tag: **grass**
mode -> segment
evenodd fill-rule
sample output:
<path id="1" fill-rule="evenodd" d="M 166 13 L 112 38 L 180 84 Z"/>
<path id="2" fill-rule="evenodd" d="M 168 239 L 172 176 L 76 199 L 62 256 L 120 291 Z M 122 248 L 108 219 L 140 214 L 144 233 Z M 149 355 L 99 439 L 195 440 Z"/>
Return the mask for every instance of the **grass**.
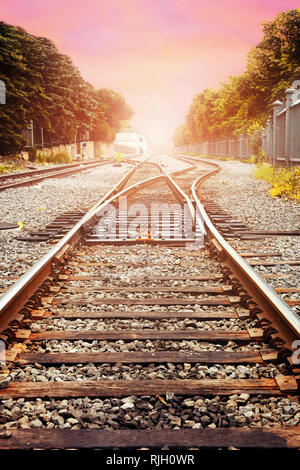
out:
<path id="1" fill-rule="evenodd" d="M 12 162 L 9 162 L 5 164 L 0 164 L 0 173 L 7 174 L 5 173 L 10 173 L 14 171 L 17 171 L 23 169 L 23 166 L 21 165 L 17 165 Z"/>
<path id="2" fill-rule="evenodd" d="M 274 168 L 268 163 L 257 165 L 256 171 L 255 169 L 254 174 L 255 179 L 261 179 L 266 181 L 273 186 L 269 191 L 272 198 L 277 197 L 294 201 L 300 203 L 300 167 L 284 168 Z"/>
<path id="3" fill-rule="evenodd" d="M 252 175 L 257 179 L 261 179 L 266 181 L 273 186 L 269 191 L 270 196 L 274 198 L 276 197 L 290 200 L 300 203 L 300 167 L 284 168 L 274 168 L 269 163 L 265 162 L 266 156 L 260 148 L 258 154 L 246 159 L 240 159 L 232 157 L 200 155 L 195 153 L 188 153 L 185 155 L 198 156 L 202 158 L 223 161 L 234 160 L 252 164 L 256 163 L 256 169 Z"/>
<path id="4" fill-rule="evenodd" d="M 72 160 L 72 156 L 65 151 L 62 151 L 55 154 L 49 154 L 43 153 L 45 154 L 40 153 L 38 157 L 34 160 L 36 164 L 37 163 L 47 164 L 50 163 L 71 163 L 73 159 Z"/>
<path id="5" fill-rule="evenodd" d="M 0 165 L 0 173 L 8 173 L 9 171 L 4 165 Z"/>
<path id="6" fill-rule="evenodd" d="M 35 158 L 29 159 L 28 163 L 33 161 L 38 164 L 47 165 L 50 163 L 61 163 L 59 164 L 67 163 L 71 163 L 73 160 L 72 156 L 65 151 L 62 151 L 55 154 L 46 154 L 46 152 L 38 154 L 35 151 Z M 14 159 L 8 159 L 3 161 L 0 165 L 0 174 L 4 174 L 12 172 L 19 170 L 24 169 L 24 165 L 27 163 L 25 160 L 20 163 L 20 161 L 14 161 Z"/>

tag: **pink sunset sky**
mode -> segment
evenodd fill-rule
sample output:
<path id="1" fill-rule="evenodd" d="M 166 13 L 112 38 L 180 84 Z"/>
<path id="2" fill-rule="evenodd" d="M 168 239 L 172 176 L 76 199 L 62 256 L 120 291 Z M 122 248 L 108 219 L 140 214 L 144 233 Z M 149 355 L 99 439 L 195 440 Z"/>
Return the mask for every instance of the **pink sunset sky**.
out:
<path id="1" fill-rule="evenodd" d="M 194 95 L 206 88 L 216 88 L 231 75 L 239 74 L 245 70 L 247 52 L 262 39 L 262 21 L 274 19 L 278 12 L 299 7 L 299 1 L 291 0 L 187 0 L 0 0 L 0 19 L 14 25 L 19 25 L 32 34 L 52 38 L 61 53 L 69 55 L 84 77 L 96 88 L 107 87 L 122 93 L 135 112 L 132 123 L 146 138 L 154 152 L 164 151 L 172 146 L 171 139 L 176 127 L 183 122 Z"/>

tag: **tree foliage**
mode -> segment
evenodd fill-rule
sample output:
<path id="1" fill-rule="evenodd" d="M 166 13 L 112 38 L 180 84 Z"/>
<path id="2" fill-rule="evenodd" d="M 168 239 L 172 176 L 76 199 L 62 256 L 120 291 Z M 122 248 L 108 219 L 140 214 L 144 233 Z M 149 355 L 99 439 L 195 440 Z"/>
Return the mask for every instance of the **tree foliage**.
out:
<path id="1" fill-rule="evenodd" d="M 65 143 L 73 142 L 78 128 L 81 135 L 89 128 L 91 136 L 105 142 L 112 142 L 123 120 L 132 117 L 133 111 L 120 94 L 108 89 L 96 90 L 87 82 L 83 78 L 68 56 L 59 53 L 53 42 L 46 38 L 32 36 L 21 28 L 0 22 L 0 80 L 4 80 L 6 87 L 6 105 L 0 105 L 0 155 L 14 153 L 22 149 L 25 143 L 22 134 L 23 129 L 29 126 L 32 119 L 35 128 L 44 128 L 50 141 Z"/>
<path id="2" fill-rule="evenodd" d="M 174 141 L 176 146 L 227 137 L 247 132 L 250 128 L 264 127 L 272 108 L 272 104 L 276 99 L 284 100 L 284 90 L 290 87 L 293 81 L 300 78 L 300 9 L 280 12 L 272 22 L 263 22 L 263 40 L 248 53 L 246 72 L 238 76 L 232 77 L 217 90 L 207 89 L 195 96 L 189 110 L 184 124 L 177 129 L 174 135 Z"/>
<path id="3" fill-rule="evenodd" d="M 132 108 L 126 103 L 122 95 L 109 89 L 103 89 L 96 91 L 95 96 L 97 106 L 96 111 L 96 118 L 93 123 L 91 136 L 93 140 L 98 140 L 109 143 L 114 141 L 115 135 L 121 129 L 123 121 L 131 118 L 133 114 Z"/>

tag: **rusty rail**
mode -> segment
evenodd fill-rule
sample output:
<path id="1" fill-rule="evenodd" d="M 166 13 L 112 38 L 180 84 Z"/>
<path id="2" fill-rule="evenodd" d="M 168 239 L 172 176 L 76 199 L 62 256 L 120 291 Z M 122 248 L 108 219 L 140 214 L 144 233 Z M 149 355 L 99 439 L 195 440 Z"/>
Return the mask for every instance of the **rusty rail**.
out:
<path id="1" fill-rule="evenodd" d="M 167 178 L 167 174 L 164 174 L 143 180 L 122 190 L 128 180 L 132 175 L 144 162 L 139 162 L 136 166 L 129 170 L 114 187 L 103 196 L 101 200 L 96 203 L 69 232 L 45 255 L 28 271 L 18 279 L 16 283 L 8 289 L 6 293 L 0 298 L 0 331 L 4 330 L 10 322 L 14 320 L 18 312 L 25 304 L 38 288 L 51 273 L 52 269 L 52 263 L 72 248 L 80 240 L 84 226 L 94 217 L 97 216 L 98 212 L 114 200 L 126 193 L 130 193 L 148 185 L 162 178 Z M 162 170 L 159 165 L 155 164 Z"/>
<path id="2" fill-rule="evenodd" d="M 266 281 L 260 277 L 258 273 L 246 262 L 222 236 L 213 224 L 200 201 L 197 194 L 197 189 L 206 179 L 220 171 L 219 165 L 199 159 L 196 160 L 214 167 L 213 169 L 195 180 L 192 186 L 192 193 L 197 209 L 196 216 L 205 227 L 208 238 L 214 242 L 215 247 L 223 261 L 223 266 L 227 266 L 234 274 L 260 307 L 267 318 L 272 320 L 272 325 L 276 327 L 271 333 L 274 337 L 280 330 L 280 336 L 284 338 L 285 345 L 282 347 L 291 353 L 292 347 L 292 343 L 295 337 L 300 337 L 300 318 L 284 301 Z M 185 161 L 187 161 L 186 156 L 182 156 Z M 276 316 L 274 319 L 274 312 L 276 312 Z"/>

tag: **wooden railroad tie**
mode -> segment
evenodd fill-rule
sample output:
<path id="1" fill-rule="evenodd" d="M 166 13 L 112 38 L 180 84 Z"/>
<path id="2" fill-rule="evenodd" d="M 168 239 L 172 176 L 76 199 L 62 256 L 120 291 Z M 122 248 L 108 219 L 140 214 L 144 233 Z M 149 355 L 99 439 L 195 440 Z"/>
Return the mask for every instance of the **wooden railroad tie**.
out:
<path id="1" fill-rule="evenodd" d="M 90 363 L 101 364 L 106 363 L 115 364 L 125 364 L 174 363 L 225 364 L 243 364 L 247 363 L 256 364 L 260 364 L 267 361 L 277 362 L 277 352 L 272 349 L 267 349 L 258 351 L 206 351 L 194 352 L 162 351 L 136 352 L 128 352 L 100 353 L 96 352 L 90 353 L 51 353 L 29 352 L 21 352 L 12 348 L 6 352 L 6 362 L 12 361 L 23 364 L 35 363 L 46 364 L 77 364 Z"/>
<path id="2" fill-rule="evenodd" d="M 128 429 L 115 430 L 105 429 L 82 429 L 78 430 L 62 429 L 47 429 L 43 428 L 38 430 L 32 429 L 22 429 L 10 428 L 6 433 L 7 437 L 0 439 L 0 449 L 73 449 L 110 449 L 149 448 L 160 449 L 166 446 L 170 449 L 194 448 L 207 449 L 227 449 L 231 447 L 242 449 L 268 449 L 273 450 L 278 448 L 300 449 L 300 426 L 256 428 L 243 427 L 192 429 L 154 429 L 142 429 L 138 430 Z"/>
<path id="3" fill-rule="evenodd" d="M 45 397 L 54 398 L 77 397 L 118 397 L 134 395 L 139 396 L 152 396 L 173 393 L 177 395 L 228 395 L 244 393 L 252 394 L 281 395 L 285 393 L 295 393 L 297 390 L 297 383 L 293 376 L 284 377 L 282 381 L 270 378 L 264 379 L 214 379 L 192 380 L 179 379 L 173 380 L 111 380 L 107 379 L 101 380 L 70 381 L 62 382 L 16 382 L 10 383 L 6 389 L 0 389 L 0 399 L 15 398 L 40 398 Z"/>
<path id="4" fill-rule="evenodd" d="M 143 298 L 139 299 L 117 298 L 88 299 L 72 299 L 56 298 L 52 300 L 53 305 L 60 305 L 67 304 L 83 306 L 88 304 L 95 305 L 167 305 L 203 305 L 207 306 L 212 305 L 222 305 L 229 306 L 233 304 L 238 304 L 241 298 L 237 296 L 232 297 L 218 297 L 213 299 L 209 298 L 205 299 L 195 299 L 169 298 Z"/>
<path id="5" fill-rule="evenodd" d="M 101 292 L 112 293 L 116 292 L 135 293 L 158 293 L 162 292 L 173 293 L 201 294 L 232 294 L 232 285 L 223 285 L 221 286 L 208 286 L 200 287 L 196 286 L 184 287 L 131 287 L 121 287 L 117 286 L 112 288 L 108 288 L 100 286 L 94 286 L 90 288 L 85 288 L 63 287 L 61 290 L 62 293 L 67 292 L 77 293 L 86 292 Z"/>
<path id="6" fill-rule="evenodd" d="M 190 330 L 179 330 L 173 331 L 165 330 L 165 331 L 149 329 L 150 330 L 123 330 L 85 331 L 87 330 L 80 331 L 76 330 L 66 331 L 46 331 L 28 334 L 27 338 L 31 341 L 60 340 L 67 340 L 71 341 L 80 340 L 86 341 L 101 340 L 111 341 L 120 340 L 145 340 L 149 339 L 154 340 L 196 340 L 215 343 L 216 342 L 225 343 L 229 341 L 234 341 L 238 343 L 248 343 L 254 340 L 263 340 L 263 329 L 251 329 L 243 331 L 236 331 L 226 330 L 200 331 L 196 329 Z"/>
<path id="7" fill-rule="evenodd" d="M 212 320 L 236 318 L 249 318 L 249 312 L 237 313 L 234 311 L 229 311 L 221 310 L 216 312 L 212 311 L 191 312 L 177 311 L 172 312 L 168 311 L 121 311 L 88 311 L 84 312 L 78 311 L 61 311 L 58 313 L 51 313 L 43 309 L 39 310 L 35 310 L 31 311 L 31 316 L 36 319 L 48 318 L 50 317 L 71 319 L 75 318 L 94 319 L 112 318 L 125 319 L 145 319 L 152 320 L 161 319 L 161 320 L 173 318 L 208 320 Z"/>
<path id="8" fill-rule="evenodd" d="M 186 281 L 191 280 L 200 281 L 219 280 L 223 278 L 222 274 L 205 275 L 193 276 L 178 276 L 175 274 L 171 276 L 141 276 L 129 275 L 128 278 L 129 280 L 144 281 L 152 281 L 150 282 L 173 280 L 182 280 Z M 59 281 L 69 282 L 70 281 L 92 281 L 99 280 L 104 281 L 102 280 L 108 279 L 104 276 L 97 276 L 86 274 L 88 275 L 59 275 Z M 118 280 L 118 278 L 115 279 Z"/>

